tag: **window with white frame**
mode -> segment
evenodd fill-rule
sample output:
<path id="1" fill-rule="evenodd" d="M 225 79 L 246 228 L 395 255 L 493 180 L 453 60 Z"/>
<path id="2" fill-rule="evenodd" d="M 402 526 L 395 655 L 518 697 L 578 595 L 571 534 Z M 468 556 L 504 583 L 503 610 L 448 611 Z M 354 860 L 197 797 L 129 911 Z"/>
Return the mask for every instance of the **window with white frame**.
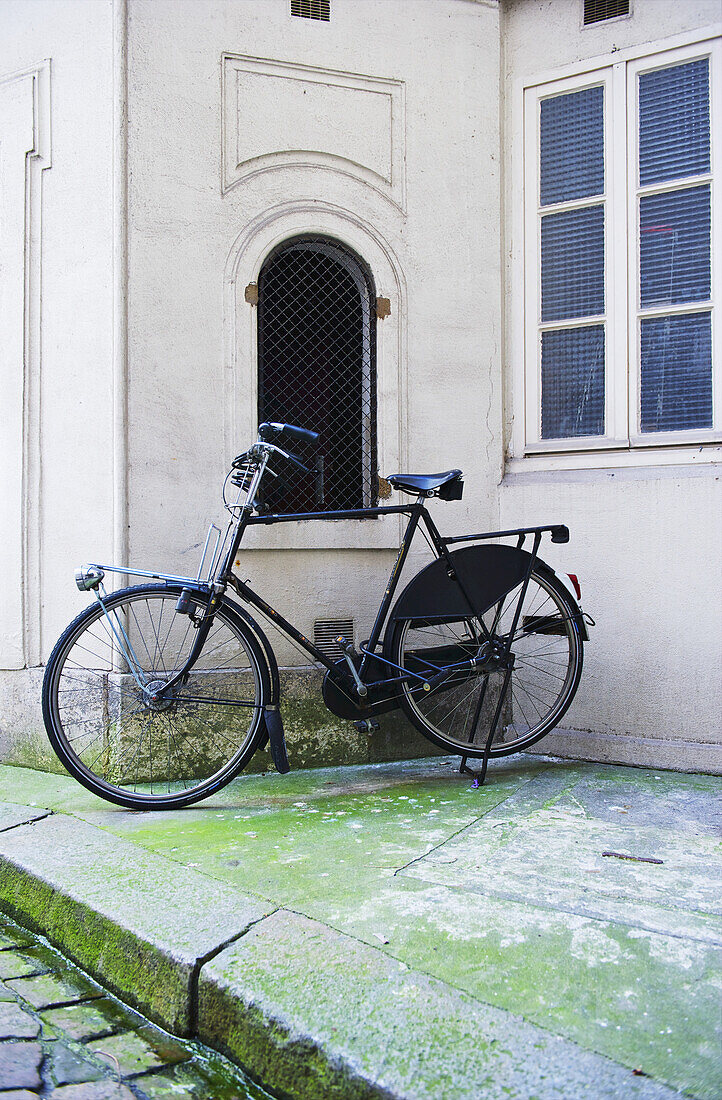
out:
<path id="1" fill-rule="evenodd" d="M 574 77 L 525 89 L 526 209 L 525 240 L 526 452 L 625 448 L 714 441 L 722 428 L 722 377 L 712 349 L 720 345 L 719 305 L 715 311 L 715 277 L 719 294 L 722 213 L 714 214 L 720 175 L 714 99 L 722 82 L 720 43 L 716 41 L 615 62 Z"/>

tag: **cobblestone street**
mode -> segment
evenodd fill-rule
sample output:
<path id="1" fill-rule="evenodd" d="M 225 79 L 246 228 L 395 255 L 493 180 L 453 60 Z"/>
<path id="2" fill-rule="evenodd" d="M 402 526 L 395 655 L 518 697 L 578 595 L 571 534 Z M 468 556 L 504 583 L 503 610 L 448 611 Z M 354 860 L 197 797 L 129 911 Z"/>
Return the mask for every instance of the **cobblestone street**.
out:
<path id="1" fill-rule="evenodd" d="M 179 1041 L 124 1006 L 54 950 L 7 919 L 0 916 L 0 1097 L 4 1100 L 29 1100 L 39 1097 L 55 1100 L 180 1100 L 267 1100 L 268 1094 L 244 1078 L 238 1069 L 217 1054 L 190 1042 Z"/>

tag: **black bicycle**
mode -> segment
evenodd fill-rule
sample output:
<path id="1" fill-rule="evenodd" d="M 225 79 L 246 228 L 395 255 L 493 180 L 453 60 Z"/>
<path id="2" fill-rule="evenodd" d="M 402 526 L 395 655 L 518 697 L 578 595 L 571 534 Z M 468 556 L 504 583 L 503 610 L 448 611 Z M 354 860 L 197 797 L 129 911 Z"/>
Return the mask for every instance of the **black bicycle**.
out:
<path id="1" fill-rule="evenodd" d="M 265 633 L 245 608 L 251 607 L 324 667 L 323 698 L 332 713 L 373 729 L 378 715 L 399 707 L 433 744 L 463 759 L 481 758 L 477 782 L 484 781 L 488 759 L 518 752 L 536 743 L 559 722 L 573 699 L 580 680 L 587 629 L 576 591 L 537 556 L 542 537 L 549 532 L 552 542 L 568 542 L 568 528 L 554 525 L 442 538 L 424 503 L 427 497 L 461 500 L 463 483 L 461 470 L 425 475 L 397 474 L 386 479 L 392 487 L 415 498 L 409 503 L 329 512 L 272 513 L 262 497 L 263 481 L 284 466 L 313 477 L 318 472 L 289 448 L 313 454 L 318 435 L 287 424 L 262 424 L 255 445 L 235 459 L 227 478 L 237 489 L 233 503 L 223 499 L 231 515 L 224 538 L 215 524 L 209 531 L 196 579 L 115 566 L 88 564 L 76 572 L 77 587 L 97 597 L 65 630 L 49 658 L 43 685 L 43 715 L 50 742 L 63 765 L 80 783 L 104 799 L 134 809 L 179 807 L 196 802 L 228 784 L 269 741 L 274 764 L 281 773 L 289 769 L 282 726 L 278 664 Z M 336 638 L 341 657 L 333 661 L 232 571 L 244 533 L 251 526 L 311 520 L 362 519 L 403 513 L 409 518 L 369 639 L 356 647 L 352 639 Z M 395 597 L 399 576 L 420 522 L 435 556 Z M 109 571 L 153 581 L 107 594 L 102 582 Z M 516 545 L 489 542 L 515 536 Z"/>

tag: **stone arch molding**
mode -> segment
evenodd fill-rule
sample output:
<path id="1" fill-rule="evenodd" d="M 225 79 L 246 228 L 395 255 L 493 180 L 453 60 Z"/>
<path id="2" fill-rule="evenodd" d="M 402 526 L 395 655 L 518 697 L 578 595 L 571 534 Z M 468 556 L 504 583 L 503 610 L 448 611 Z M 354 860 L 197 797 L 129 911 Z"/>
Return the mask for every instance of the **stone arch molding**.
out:
<path id="1" fill-rule="evenodd" d="M 402 81 L 226 53 L 222 59 L 222 187 L 223 193 L 264 172 L 287 168 L 318 169 L 354 178 L 375 190 L 401 210 L 405 212 L 405 86 Z"/>
<path id="2" fill-rule="evenodd" d="M 225 452 L 231 458 L 254 439 L 257 428 L 258 372 L 256 307 L 245 299 L 247 286 L 257 283 L 262 264 L 271 251 L 285 240 L 298 235 L 326 235 L 347 244 L 367 264 L 373 276 L 378 296 L 390 299 L 391 315 L 377 321 L 376 369 L 377 379 L 378 459 L 380 471 L 389 472 L 403 467 L 406 459 L 408 394 L 406 330 L 406 286 L 403 269 L 393 249 L 377 230 L 354 213 L 320 200 L 288 202 L 269 209 L 248 224 L 233 244 L 226 263 L 224 304 L 225 354 Z M 309 540 L 309 545 L 359 545 L 357 533 L 350 544 L 347 523 L 310 523 L 298 525 L 305 530 L 297 535 L 297 545 Z M 386 535 L 369 529 L 378 525 L 363 524 L 374 545 L 394 545 L 397 533 L 389 523 Z M 264 545 L 269 545 L 270 532 L 279 543 L 289 534 L 287 526 L 265 530 Z"/>

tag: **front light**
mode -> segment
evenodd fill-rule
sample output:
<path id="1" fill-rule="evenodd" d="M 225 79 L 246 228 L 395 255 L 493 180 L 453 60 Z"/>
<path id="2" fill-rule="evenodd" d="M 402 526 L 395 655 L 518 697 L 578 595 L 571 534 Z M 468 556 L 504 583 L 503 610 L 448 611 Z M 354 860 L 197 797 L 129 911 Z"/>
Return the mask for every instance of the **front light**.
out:
<path id="1" fill-rule="evenodd" d="M 100 566 L 88 564 L 75 571 L 75 579 L 77 587 L 81 591 L 90 591 L 98 588 L 104 578 L 104 571 Z"/>

